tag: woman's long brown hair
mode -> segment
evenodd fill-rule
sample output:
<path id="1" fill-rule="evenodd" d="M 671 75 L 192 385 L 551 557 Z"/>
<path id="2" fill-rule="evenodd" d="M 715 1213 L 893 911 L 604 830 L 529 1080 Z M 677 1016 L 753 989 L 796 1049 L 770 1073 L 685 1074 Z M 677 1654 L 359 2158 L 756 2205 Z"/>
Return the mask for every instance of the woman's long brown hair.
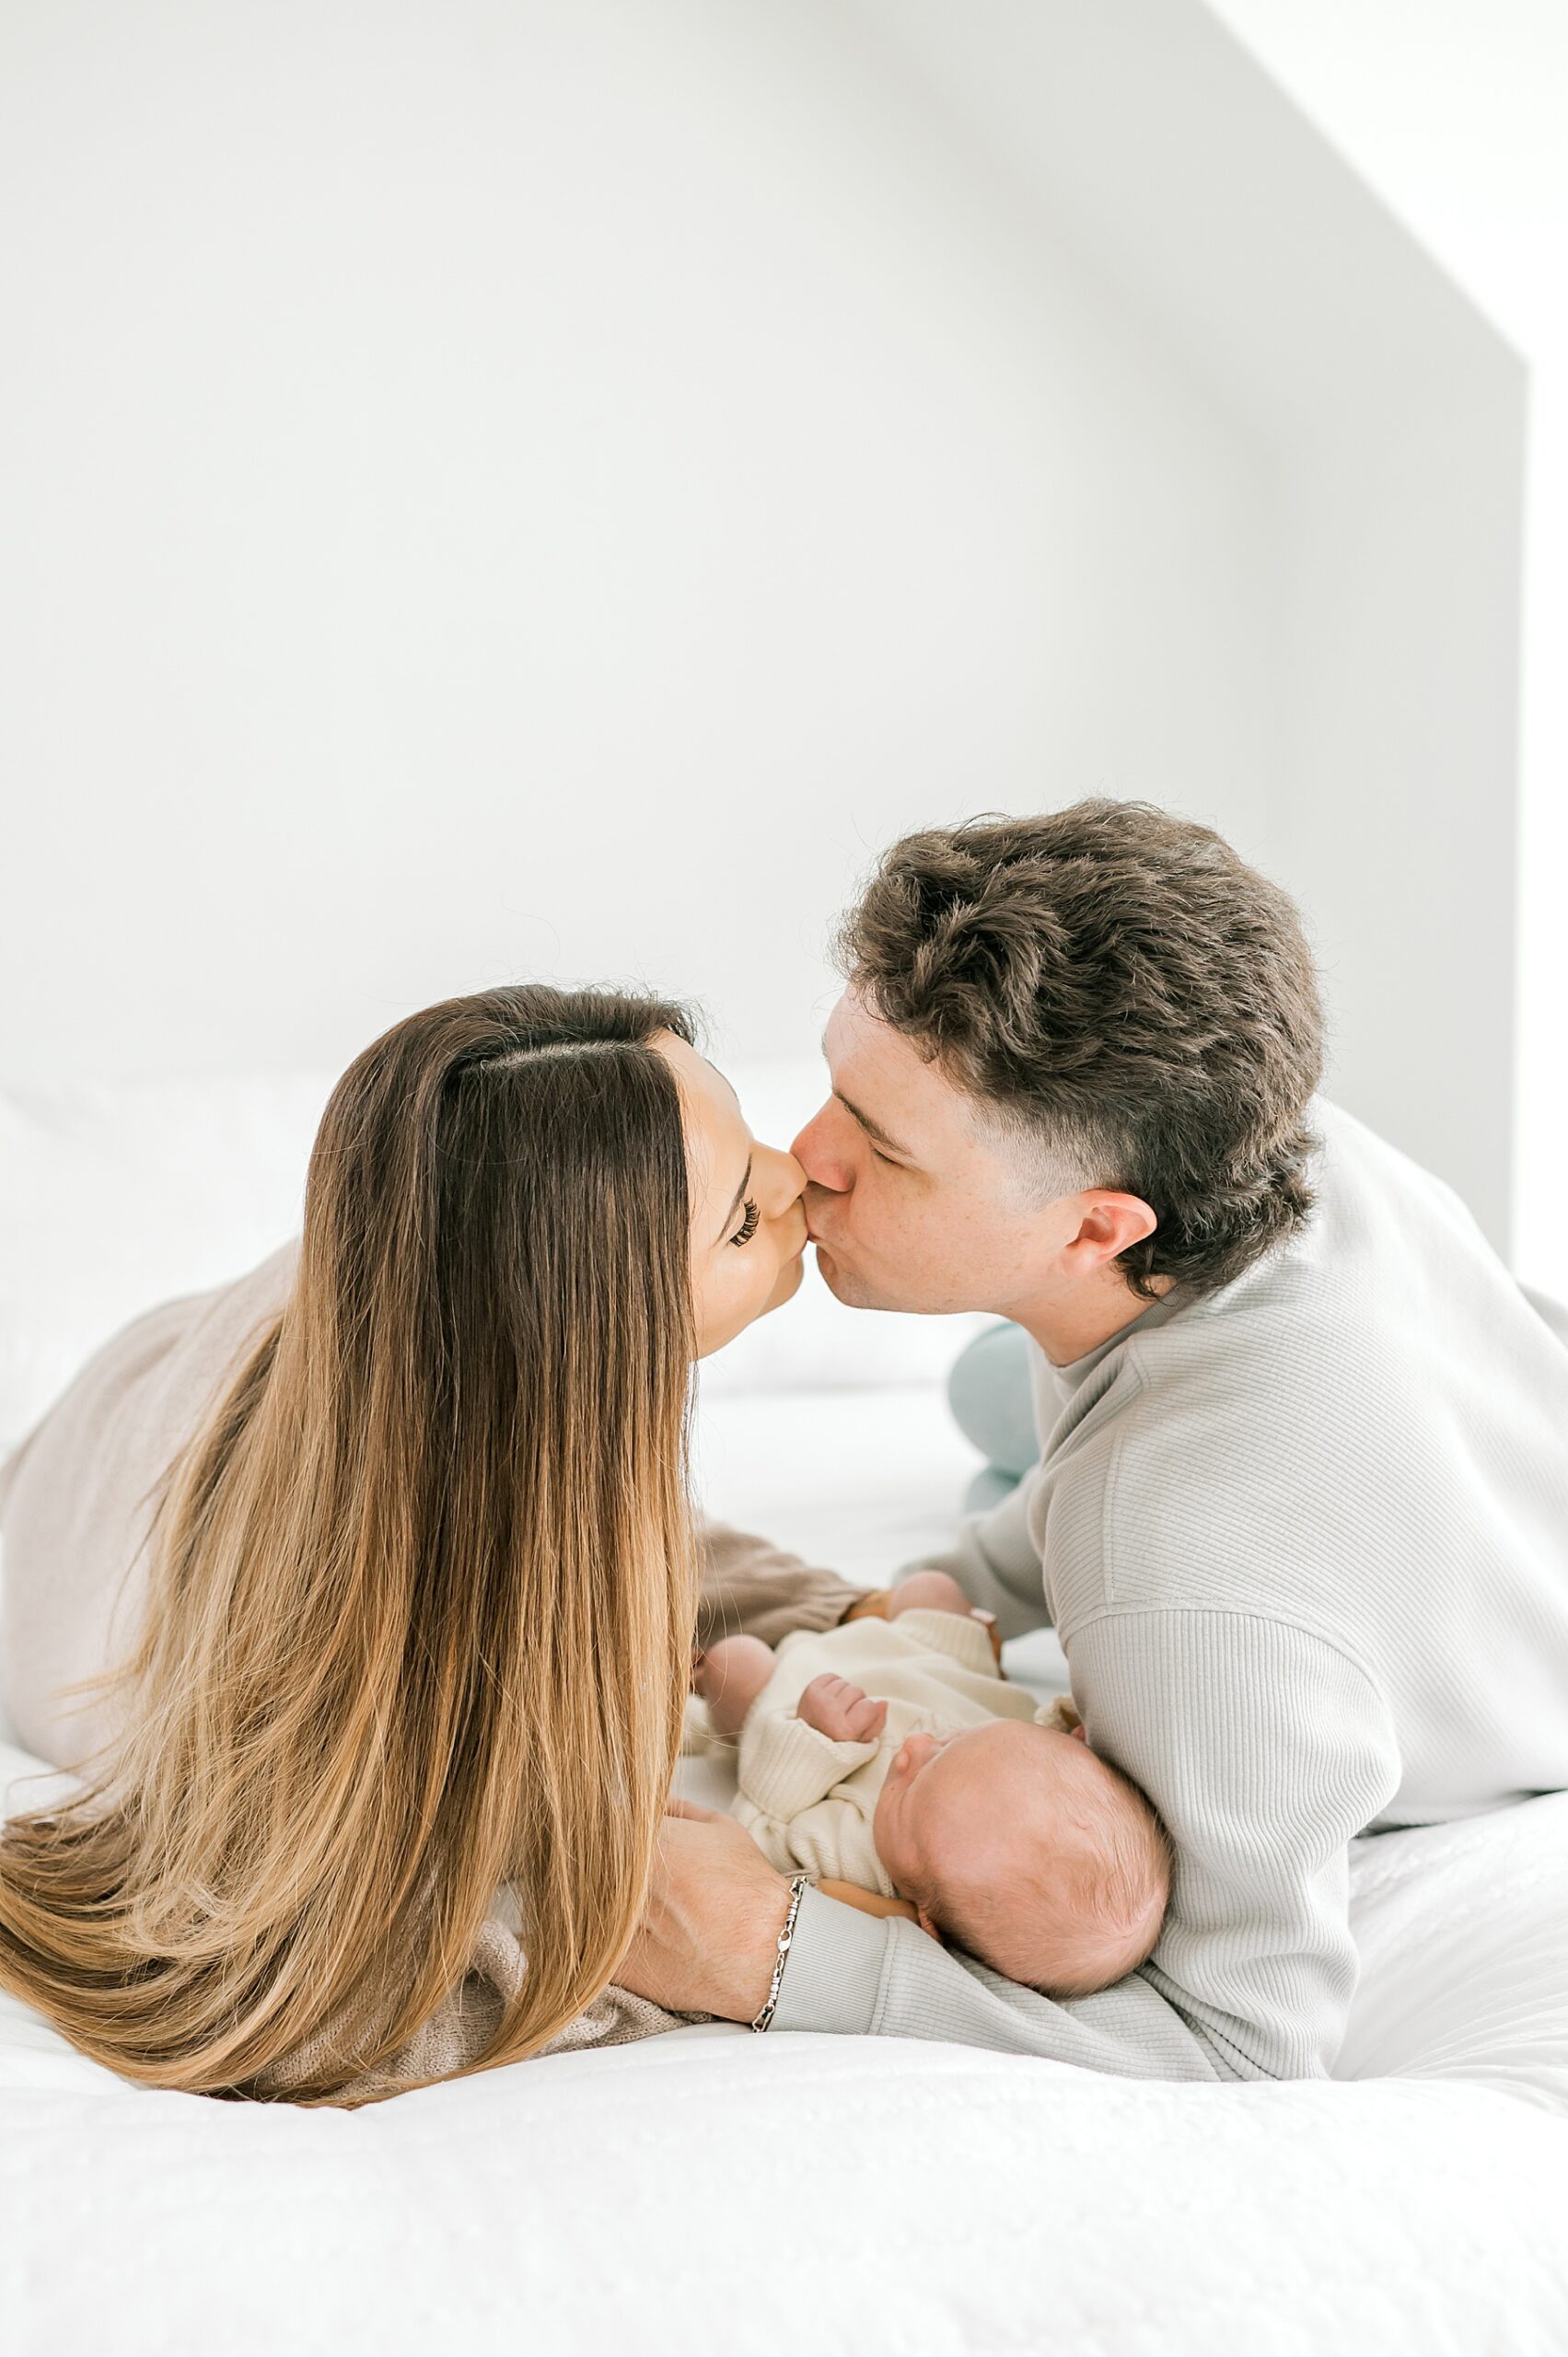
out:
<path id="1" fill-rule="evenodd" d="M 310 1162 L 301 1258 L 293 1295 L 171 1471 L 156 1524 L 149 1608 L 138 1651 L 115 1681 L 125 1736 L 85 1799 L 13 1820 L 0 1841 L 0 1979 L 95 2060 L 159 2087 L 263 2095 L 289 2057 L 311 2049 L 309 2074 L 286 2082 L 293 2099 L 330 2103 L 425 2023 L 460 1980 L 499 1884 L 516 1889 L 528 1969 L 482 2064 L 520 2059 L 549 2040 L 607 1986 L 638 1924 L 678 1746 L 695 1613 L 694 1554 L 686 1484 L 686 1425 L 692 1351 L 686 1162 L 675 1076 L 649 1043 L 661 1030 L 691 1037 L 681 1009 L 644 998 L 517 986 L 444 1003 L 395 1026 L 352 1065 L 329 1103 Z"/>

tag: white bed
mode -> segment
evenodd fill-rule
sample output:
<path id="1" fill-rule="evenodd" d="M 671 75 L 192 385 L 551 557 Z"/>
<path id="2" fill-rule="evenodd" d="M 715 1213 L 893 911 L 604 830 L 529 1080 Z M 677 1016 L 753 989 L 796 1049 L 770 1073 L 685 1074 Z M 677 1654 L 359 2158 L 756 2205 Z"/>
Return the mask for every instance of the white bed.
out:
<path id="1" fill-rule="evenodd" d="M 1137 2084 L 947 2046 L 691 2030 L 633 2048 L 523 2065 L 352 2114 L 231 2106 L 135 2090 L 77 2056 L 23 2008 L 0 1999 L 0 2350 L 8 2357 L 297 2351 L 678 2351 L 1000 2352 L 1070 2349 L 1080 2357 L 1291 2352 L 1563 2352 L 1568 2339 L 1568 1796 L 1481 1821 L 1363 1844 L 1353 1865 L 1363 1983 L 1334 2083 L 1216 2089 Z M 279 1083 L 0 1099 L 0 1449 L 100 1335 L 150 1298 L 220 1279 L 286 1233 L 318 1085 Z M 972 1457 L 945 1417 L 939 1377 L 956 1332 L 841 1314 L 819 1293 L 713 1370 L 698 1437 L 703 1491 L 713 1509 L 868 1577 L 948 1527 Z M 806 1074 L 775 1073 L 742 1086 L 763 1135 L 805 1109 Z M 1051 1685 L 1059 1663 L 1048 1638 L 1009 1650 L 1014 1673 Z M 0 1782 L 13 1785 L 30 1762 L 0 1753 Z"/>

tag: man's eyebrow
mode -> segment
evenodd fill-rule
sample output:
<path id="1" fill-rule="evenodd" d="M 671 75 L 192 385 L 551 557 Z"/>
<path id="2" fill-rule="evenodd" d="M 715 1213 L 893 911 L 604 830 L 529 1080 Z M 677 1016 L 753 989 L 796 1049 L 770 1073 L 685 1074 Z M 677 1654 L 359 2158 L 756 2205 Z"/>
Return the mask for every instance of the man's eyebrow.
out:
<path id="1" fill-rule="evenodd" d="M 873 1142 L 895 1155 L 912 1159 L 908 1149 L 895 1140 L 870 1117 L 840 1091 L 836 1089 L 832 1092 L 838 1100 L 858 1123 Z"/>
<path id="2" fill-rule="evenodd" d="M 726 1217 L 716 1242 L 722 1244 L 726 1237 L 737 1213 L 740 1208 L 752 1177 L 753 1161 L 749 1155 L 743 1176 Z"/>

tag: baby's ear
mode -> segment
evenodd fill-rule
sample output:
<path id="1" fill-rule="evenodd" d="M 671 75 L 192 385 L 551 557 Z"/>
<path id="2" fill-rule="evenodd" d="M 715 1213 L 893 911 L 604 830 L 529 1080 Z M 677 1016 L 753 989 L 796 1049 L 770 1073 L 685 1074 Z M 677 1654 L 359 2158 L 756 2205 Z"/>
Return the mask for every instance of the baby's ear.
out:
<path id="1" fill-rule="evenodd" d="M 921 1929 L 940 1944 L 942 1936 L 939 1929 L 925 1907 L 917 1905 L 916 1918 Z"/>

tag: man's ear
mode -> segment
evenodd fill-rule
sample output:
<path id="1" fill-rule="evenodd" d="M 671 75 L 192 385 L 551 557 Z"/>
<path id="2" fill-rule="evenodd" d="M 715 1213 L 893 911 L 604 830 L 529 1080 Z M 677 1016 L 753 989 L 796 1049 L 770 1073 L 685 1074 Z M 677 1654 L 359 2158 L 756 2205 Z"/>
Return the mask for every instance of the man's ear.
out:
<path id="1" fill-rule="evenodd" d="M 1104 1264 L 1110 1261 L 1155 1232 L 1158 1222 L 1152 1207 L 1136 1196 L 1107 1190 L 1090 1190 L 1079 1197 L 1083 1209 L 1079 1230 L 1067 1248 Z"/>

